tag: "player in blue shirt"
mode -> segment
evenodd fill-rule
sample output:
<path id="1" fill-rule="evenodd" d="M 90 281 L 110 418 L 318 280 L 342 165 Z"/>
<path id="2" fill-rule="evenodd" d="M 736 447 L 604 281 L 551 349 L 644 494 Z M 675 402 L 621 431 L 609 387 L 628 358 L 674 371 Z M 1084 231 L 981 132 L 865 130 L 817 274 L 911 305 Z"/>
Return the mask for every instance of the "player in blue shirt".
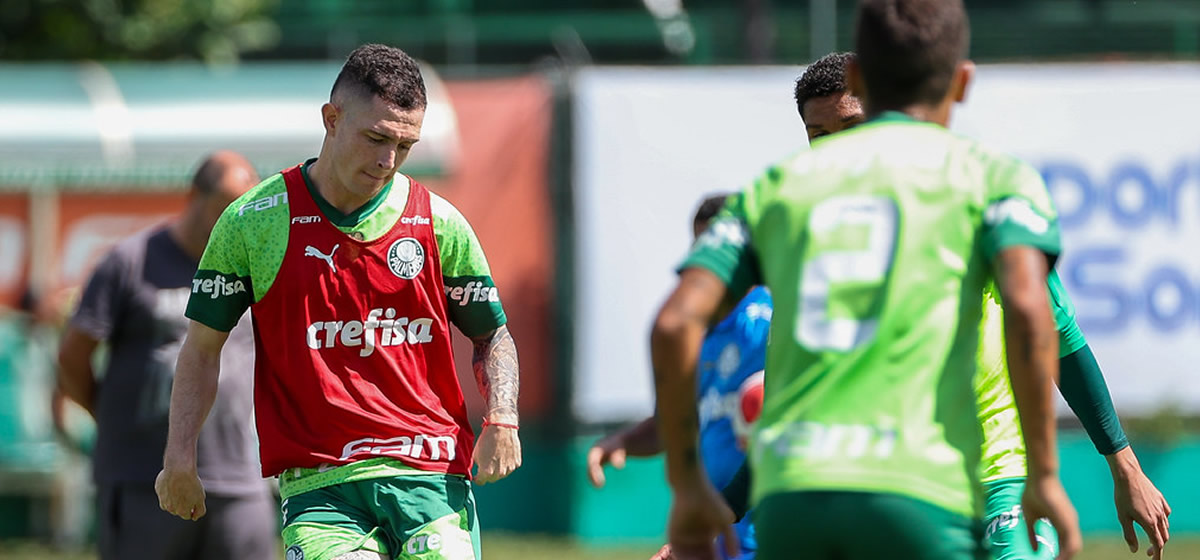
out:
<path id="1" fill-rule="evenodd" d="M 761 409 L 764 360 L 772 309 L 770 296 L 765 287 L 757 287 L 749 292 L 725 318 L 710 329 L 701 347 L 697 378 L 697 402 L 699 417 L 700 451 L 705 470 L 714 487 L 721 488 L 727 485 L 744 462 L 746 438 Z M 623 468 L 627 456 L 644 457 L 662 453 L 654 417 L 650 417 L 636 425 L 601 439 L 589 450 L 587 461 L 590 480 L 598 489 L 605 484 L 603 465 L 611 464 L 616 468 Z M 707 228 L 708 223 L 723 206 L 727 195 L 707 197 L 701 204 L 693 220 L 694 233 L 697 237 Z M 753 558 L 755 547 L 753 529 L 748 515 L 735 525 L 740 552 L 728 560 L 748 560 Z"/>

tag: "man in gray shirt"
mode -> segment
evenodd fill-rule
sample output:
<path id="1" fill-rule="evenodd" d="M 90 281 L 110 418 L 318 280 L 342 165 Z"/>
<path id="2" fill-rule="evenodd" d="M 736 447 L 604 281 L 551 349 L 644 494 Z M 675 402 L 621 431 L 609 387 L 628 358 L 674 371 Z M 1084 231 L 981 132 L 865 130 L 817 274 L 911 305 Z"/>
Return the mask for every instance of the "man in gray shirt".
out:
<path id="1" fill-rule="evenodd" d="M 209 515 L 194 524 L 161 511 L 153 488 L 167 440 L 168 415 L 175 362 L 188 325 L 184 312 L 199 261 L 216 220 L 227 205 L 258 182 L 257 173 L 243 157 L 233 152 L 217 152 L 205 159 L 195 174 L 185 210 L 167 224 L 129 237 L 102 258 L 88 282 L 61 342 L 59 384 L 63 393 L 87 409 L 97 421 L 97 436 L 92 463 L 98 494 L 97 528 L 101 560 L 186 560 L 271 558 L 278 555 L 275 501 L 261 475 L 252 420 L 254 343 L 248 314 L 233 330 L 227 344 L 233 351 L 223 352 L 217 400 L 200 436 L 197 450 L 198 472 L 209 493 Z M 108 357 L 101 376 L 93 375 L 91 360 L 101 342 L 107 342 Z"/>

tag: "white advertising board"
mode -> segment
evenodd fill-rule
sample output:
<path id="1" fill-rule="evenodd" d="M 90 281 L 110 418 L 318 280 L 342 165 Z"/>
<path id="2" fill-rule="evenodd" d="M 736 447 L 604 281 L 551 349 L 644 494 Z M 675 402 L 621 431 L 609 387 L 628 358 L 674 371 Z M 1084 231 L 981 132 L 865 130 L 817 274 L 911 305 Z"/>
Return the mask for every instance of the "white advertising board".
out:
<path id="1" fill-rule="evenodd" d="M 1121 412 L 1148 412 L 1169 404 L 1200 413 L 1200 382 L 1194 381 L 1193 365 L 1200 362 L 1200 126 L 1200 64 L 1112 65 L 981 65 L 966 105 L 957 112 L 951 128 L 1020 156 L 1042 172 L 1060 210 L 1065 252 L 1058 269 L 1076 305 L 1077 318 L 1102 366 Z M 584 422 L 624 421 L 650 414 L 654 402 L 648 343 L 649 321 L 675 280 L 673 270 L 690 242 L 690 216 L 702 194 L 739 188 L 771 162 L 807 146 L 791 94 L 799 66 L 736 69 L 591 69 L 579 73 L 575 86 L 576 291 L 573 411 Z"/>

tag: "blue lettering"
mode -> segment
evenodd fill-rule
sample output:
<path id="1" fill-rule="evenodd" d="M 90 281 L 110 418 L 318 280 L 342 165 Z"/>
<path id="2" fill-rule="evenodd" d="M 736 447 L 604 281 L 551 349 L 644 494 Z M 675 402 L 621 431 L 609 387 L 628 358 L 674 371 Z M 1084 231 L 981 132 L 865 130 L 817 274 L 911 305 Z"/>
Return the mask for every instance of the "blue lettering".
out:
<path id="1" fill-rule="evenodd" d="M 1188 187 L 1200 187 L 1200 164 L 1189 159 L 1179 159 L 1163 172 L 1155 173 L 1146 163 L 1139 161 L 1124 161 L 1101 174 L 1093 176 L 1086 165 L 1064 160 L 1046 160 L 1041 163 L 1040 171 L 1053 198 L 1059 202 L 1059 220 L 1063 229 L 1068 230 L 1085 225 L 1092 220 L 1106 215 L 1122 230 L 1142 229 L 1157 220 L 1176 228 L 1180 225 L 1183 193 Z M 1189 215 L 1200 218 L 1200 208 L 1196 208 Z M 1078 202 L 1072 205 L 1060 204 L 1069 200 Z"/>
<path id="2" fill-rule="evenodd" d="M 1113 171 L 1107 186 L 1110 211 L 1116 223 L 1121 227 L 1127 229 L 1143 228 L 1152 219 L 1160 206 L 1157 186 L 1146 169 L 1136 164 L 1125 163 L 1117 166 Z M 1134 206 L 1127 205 L 1122 194 L 1130 192 L 1128 187 L 1132 187 L 1138 195 Z"/>
<path id="3" fill-rule="evenodd" d="M 1168 332 L 1180 328 L 1192 317 L 1196 306 L 1196 296 L 1188 278 L 1180 270 L 1168 267 L 1159 267 L 1152 271 L 1146 281 L 1145 304 L 1150 323 L 1159 332 Z M 1172 306 L 1170 299 L 1176 300 Z"/>
<path id="4" fill-rule="evenodd" d="M 1062 195 L 1058 193 L 1059 189 L 1066 187 L 1073 187 L 1078 190 L 1079 205 L 1069 209 L 1059 205 L 1059 218 L 1060 226 L 1067 229 L 1085 223 L 1089 220 L 1098 197 L 1094 186 L 1090 178 L 1083 168 L 1073 163 L 1065 162 L 1047 162 L 1042 165 L 1041 173 L 1051 195 L 1056 201 L 1062 199 Z"/>
<path id="5" fill-rule="evenodd" d="M 1143 278 L 1129 278 L 1130 267 L 1123 249 L 1112 246 L 1093 246 L 1074 251 L 1075 256 L 1059 271 L 1075 304 L 1076 321 L 1084 331 L 1101 335 L 1114 334 L 1129 327 L 1133 321 L 1144 319 L 1150 327 L 1159 332 L 1168 333 L 1200 325 L 1200 286 L 1183 270 L 1171 263 L 1160 265 L 1152 270 Z"/>
<path id="6" fill-rule="evenodd" d="M 1179 161 L 1172 169 L 1166 185 L 1167 190 L 1164 202 L 1170 225 L 1174 228 L 1179 225 L 1180 218 L 1179 213 L 1181 208 L 1180 201 L 1180 192 L 1191 177 L 1199 179 L 1192 184 L 1200 184 L 1200 165 L 1195 165 L 1187 161 Z"/>
<path id="7" fill-rule="evenodd" d="M 1113 247 L 1080 249 L 1063 276 L 1073 289 L 1068 292 L 1076 302 L 1076 320 L 1084 331 L 1108 333 L 1120 330 L 1125 327 L 1128 321 L 1130 302 L 1118 280 L 1126 256 L 1121 249 Z"/>

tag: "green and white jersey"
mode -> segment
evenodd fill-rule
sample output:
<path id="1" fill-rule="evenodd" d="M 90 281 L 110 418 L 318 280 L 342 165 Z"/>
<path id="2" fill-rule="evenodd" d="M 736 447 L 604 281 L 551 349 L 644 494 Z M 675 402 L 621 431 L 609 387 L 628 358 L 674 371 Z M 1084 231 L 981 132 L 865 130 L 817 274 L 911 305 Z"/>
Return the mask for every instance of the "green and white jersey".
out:
<path id="1" fill-rule="evenodd" d="M 286 186 L 281 173 L 268 178 L 233 202 L 224 212 L 214 227 L 194 281 L 186 313 L 188 317 L 216 330 L 229 331 L 250 305 L 260 301 L 272 286 L 280 269 L 288 243 L 290 216 Z M 432 220 L 443 275 L 449 319 L 467 336 L 484 334 L 506 323 L 506 318 L 482 248 L 473 230 L 461 213 L 446 200 L 430 192 Z M 408 201 L 410 179 L 399 172 L 385 188 L 363 207 L 345 216 L 321 197 L 307 176 L 307 169 L 315 159 L 303 165 L 305 182 L 323 216 L 295 217 L 295 219 L 326 219 L 345 233 L 361 240 L 374 240 L 387 233 L 401 216 Z"/>
<path id="2" fill-rule="evenodd" d="M 1025 477 L 1027 473 L 1025 447 L 1006 362 L 1002 311 L 994 284 L 989 284 L 985 294 L 978 355 L 978 371 L 975 381 L 979 410 L 978 414 L 984 437 L 981 462 L 981 478 L 985 482 L 1006 478 Z M 1059 357 L 1070 355 L 1086 345 L 1086 340 L 1075 321 L 1073 305 L 1061 283 L 1056 271 L 1051 271 L 1048 281 L 1049 299 L 1054 313 L 1059 335 Z"/>
<path id="3" fill-rule="evenodd" d="M 751 445 L 755 503 L 771 493 L 807 490 L 842 490 L 894 493 L 911 497 L 975 518 L 981 514 L 978 466 L 982 441 L 973 387 L 984 284 L 990 279 L 990 260 L 1002 249 L 1023 244 L 1056 256 L 1060 242 L 1054 208 L 1040 176 L 1029 166 L 936 126 L 889 113 L 880 119 L 832 137 L 771 168 L 731 201 L 697 242 L 683 266 L 710 269 L 738 295 L 759 282 L 769 287 L 776 301 L 767 355 L 764 408 Z"/>

